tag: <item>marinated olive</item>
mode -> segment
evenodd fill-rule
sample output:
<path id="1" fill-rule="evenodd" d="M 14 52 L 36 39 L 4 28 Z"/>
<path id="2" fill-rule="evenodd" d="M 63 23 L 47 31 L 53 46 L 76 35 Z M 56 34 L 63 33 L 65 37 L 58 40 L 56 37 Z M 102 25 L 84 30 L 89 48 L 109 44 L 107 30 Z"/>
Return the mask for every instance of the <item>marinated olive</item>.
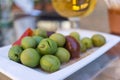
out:
<path id="1" fill-rule="evenodd" d="M 9 51 L 8 54 L 9 59 L 10 59 L 16 62 L 20 62 L 20 54 L 22 53 L 23 49 L 22 50 L 21 46 L 12 46 Z"/>
<path id="2" fill-rule="evenodd" d="M 99 47 L 105 44 L 106 42 L 106 40 L 104 36 L 100 34 L 96 34 L 91 37 L 93 38 L 91 38 L 94 46 Z"/>
<path id="3" fill-rule="evenodd" d="M 86 52 L 87 50 L 86 45 L 81 41 L 79 41 L 80 45 L 80 51 L 82 52 Z"/>
<path id="4" fill-rule="evenodd" d="M 56 33 L 52 34 L 49 38 L 53 40 L 57 43 L 57 46 L 62 47 L 65 43 L 65 36 L 59 33 Z"/>
<path id="5" fill-rule="evenodd" d="M 31 37 L 24 37 L 22 40 L 21 44 L 24 49 L 31 48 L 36 48 L 37 44 L 36 40 Z"/>
<path id="6" fill-rule="evenodd" d="M 33 32 L 33 36 L 40 36 L 46 38 L 47 36 L 47 31 L 40 29 L 35 29 Z"/>
<path id="7" fill-rule="evenodd" d="M 33 36 L 33 39 L 35 39 L 37 43 L 38 45 L 42 39 L 45 39 L 43 37 L 37 36 Z"/>
<path id="8" fill-rule="evenodd" d="M 48 72 L 53 72 L 57 71 L 60 67 L 60 63 L 59 59 L 55 56 L 51 55 L 44 55 L 40 60 L 40 65 L 42 69 Z"/>
<path id="9" fill-rule="evenodd" d="M 34 49 L 33 48 L 29 48 L 27 49 L 26 49 L 22 52 L 20 57 L 21 63 L 25 65 L 25 66 L 32 67 L 37 67 L 35 66 L 39 65 L 40 57 L 39 53 Z"/>
<path id="10" fill-rule="evenodd" d="M 55 56 L 57 56 L 61 62 L 62 63 L 68 62 L 70 59 L 70 54 L 68 50 L 62 47 L 59 47 L 56 53 L 55 52 Z"/>
<path id="11" fill-rule="evenodd" d="M 80 56 L 80 45 L 77 41 L 77 40 L 70 36 L 66 36 L 66 41 L 65 48 L 70 52 L 71 56 L 71 58 L 76 58 Z"/>
<path id="12" fill-rule="evenodd" d="M 42 40 L 41 41 L 38 46 L 38 50 L 39 50 L 41 54 L 45 55 L 46 54 L 54 54 L 57 50 L 57 46 L 56 42 L 55 42 L 51 39 L 47 38 Z"/>
<path id="13" fill-rule="evenodd" d="M 93 46 L 92 40 L 90 38 L 86 37 L 84 37 L 81 41 L 86 47 L 88 49 L 92 48 Z"/>

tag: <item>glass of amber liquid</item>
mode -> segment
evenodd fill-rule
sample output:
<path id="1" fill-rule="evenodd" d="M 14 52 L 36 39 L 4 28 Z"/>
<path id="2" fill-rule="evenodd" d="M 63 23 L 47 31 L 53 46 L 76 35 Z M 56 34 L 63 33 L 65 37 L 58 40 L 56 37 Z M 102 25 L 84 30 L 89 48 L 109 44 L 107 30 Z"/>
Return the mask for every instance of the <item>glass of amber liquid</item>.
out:
<path id="1" fill-rule="evenodd" d="M 52 2 L 53 6 L 57 13 L 64 17 L 68 18 L 70 20 L 71 24 L 71 28 L 79 28 L 80 26 L 80 20 L 82 17 L 86 17 L 87 16 L 92 12 L 93 12 L 94 9 L 96 5 L 97 1 L 98 0 L 52 0 Z M 74 25 L 75 24 L 77 25 Z"/>
<path id="2" fill-rule="evenodd" d="M 118 9 L 110 8 L 112 9 L 108 9 L 108 13 L 109 21 L 110 33 L 111 33 L 115 34 L 120 35 L 120 8 Z"/>

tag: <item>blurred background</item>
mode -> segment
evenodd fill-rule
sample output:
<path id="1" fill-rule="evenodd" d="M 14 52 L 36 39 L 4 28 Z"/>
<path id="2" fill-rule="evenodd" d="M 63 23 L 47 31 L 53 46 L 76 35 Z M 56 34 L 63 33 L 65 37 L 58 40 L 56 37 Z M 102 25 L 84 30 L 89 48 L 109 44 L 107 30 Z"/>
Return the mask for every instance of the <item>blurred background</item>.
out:
<path id="1" fill-rule="evenodd" d="M 43 28 L 50 30 L 64 29 L 68 29 L 70 28 L 69 26 L 70 24 L 67 18 L 63 17 L 56 13 L 52 6 L 51 1 L 52 0 L 0 0 L 0 47 L 11 44 L 20 37 L 21 34 L 29 27 L 33 29 L 38 28 L 36 27 Z M 98 0 L 97 5 L 93 13 L 88 16 L 81 19 L 80 20 L 80 27 L 78 28 L 83 29 L 99 31 L 107 33 L 109 33 L 108 17 L 107 12 L 107 7 L 104 1 L 105 0 Z"/>

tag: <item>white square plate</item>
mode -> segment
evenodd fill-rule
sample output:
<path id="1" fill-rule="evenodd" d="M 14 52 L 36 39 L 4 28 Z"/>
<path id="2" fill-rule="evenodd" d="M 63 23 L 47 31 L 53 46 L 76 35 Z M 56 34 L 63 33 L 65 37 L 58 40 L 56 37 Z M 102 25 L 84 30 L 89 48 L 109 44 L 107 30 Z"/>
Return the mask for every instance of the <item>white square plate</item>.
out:
<path id="1" fill-rule="evenodd" d="M 67 30 L 69 31 L 65 30 L 59 31 L 57 32 L 61 33 L 65 35 L 68 35 L 70 32 L 75 31 L 79 32 L 81 38 L 86 37 L 90 37 L 94 34 L 98 34 L 97 33 L 104 35 L 107 41 L 105 45 L 99 48 L 94 48 L 89 50 L 81 56 L 81 58 L 76 59 L 72 60 L 68 63 L 67 64 L 63 64 L 60 69 L 60 70 L 57 71 L 53 73 L 47 73 L 43 71 L 42 70 L 37 68 L 38 69 L 33 69 L 20 64 L 15 62 L 11 60 L 9 60 L 8 55 L 8 51 L 11 46 L 12 45 L 8 46 L 7 46 L 0 48 L 0 72 L 1 72 L 9 77 L 14 80 L 61 80 L 67 77 L 73 73 L 87 65 L 87 64 L 91 62 L 102 55 L 103 54 L 115 45 L 120 41 L 120 38 L 117 36 L 112 35 L 110 34 L 98 32 L 85 30 L 78 30 L 75 29 L 71 30 Z"/>

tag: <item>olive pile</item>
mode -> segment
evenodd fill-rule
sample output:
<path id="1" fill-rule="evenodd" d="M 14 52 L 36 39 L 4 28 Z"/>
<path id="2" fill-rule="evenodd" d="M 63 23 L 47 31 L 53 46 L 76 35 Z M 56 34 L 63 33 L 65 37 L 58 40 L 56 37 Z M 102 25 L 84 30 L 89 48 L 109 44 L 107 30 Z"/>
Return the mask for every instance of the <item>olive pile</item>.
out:
<path id="1" fill-rule="evenodd" d="M 24 65 L 32 68 L 40 66 L 41 69 L 48 72 L 54 72 L 60 69 L 60 66 L 61 64 L 69 62 L 70 59 L 72 59 L 80 57 L 80 52 L 84 52 L 88 49 L 92 48 L 93 46 L 98 47 L 99 47 L 105 44 L 106 42 L 105 37 L 99 34 L 97 34 L 93 35 L 91 39 L 87 37 L 80 39 L 80 35 L 76 32 L 71 32 L 69 35 L 65 36 L 63 34 L 54 32 L 48 32 L 43 30 L 37 29 L 35 29 L 32 36 L 27 36 L 21 39 L 21 45 L 15 45 L 10 48 L 8 55 L 9 59 L 10 59 L 16 62 L 20 63 Z"/>

